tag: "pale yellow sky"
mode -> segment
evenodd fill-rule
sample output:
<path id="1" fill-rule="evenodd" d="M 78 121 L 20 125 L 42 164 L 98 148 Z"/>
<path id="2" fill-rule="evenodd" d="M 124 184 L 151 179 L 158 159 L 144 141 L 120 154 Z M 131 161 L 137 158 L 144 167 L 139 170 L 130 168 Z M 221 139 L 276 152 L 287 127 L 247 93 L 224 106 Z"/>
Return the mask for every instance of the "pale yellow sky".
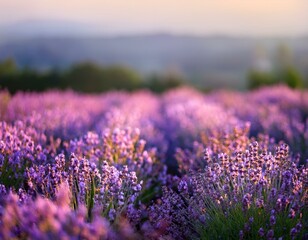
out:
<path id="1" fill-rule="evenodd" d="M 124 33 L 157 32 L 189 33 L 200 34 L 225 34 L 258 35 L 299 35 L 308 33 L 308 0 L 0 0 L 0 24 L 9 24 L 21 21 L 30 20 L 64 20 L 95 25 L 103 33 Z"/>

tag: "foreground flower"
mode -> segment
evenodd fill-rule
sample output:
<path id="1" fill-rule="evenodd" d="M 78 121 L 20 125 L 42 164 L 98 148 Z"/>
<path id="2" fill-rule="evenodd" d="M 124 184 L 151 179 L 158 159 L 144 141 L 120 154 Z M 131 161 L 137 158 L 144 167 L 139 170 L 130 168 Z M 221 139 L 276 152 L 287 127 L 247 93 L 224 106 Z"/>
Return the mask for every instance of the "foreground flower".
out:
<path id="1" fill-rule="evenodd" d="M 302 230 L 295 231 L 295 227 L 307 222 L 307 186 L 308 170 L 305 166 L 298 167 L 294 161 L 289 155 L 289 147 L 285 144 L 278 145 L 274 153 L 267 151 L 267 146 L 260 146 L 257 142 L 253 142 L 248 145 L 248 149 L 223 155 L 222 154 L 207 156 L 204 171 L 198 172 L 192 171 L 182 178 L 177 191 L 165 188 L 161 203 L 154 205 L 150 208 L 150 219 L 156 229 L 175 238 L 184 239 L 188 238 L 223 239 L 227 238 L 238 239 L 252 239 L 265 236 L 269 239 L 283 237 L 288 237 L 291 231 L 293 237 L 305 236 Z"/>

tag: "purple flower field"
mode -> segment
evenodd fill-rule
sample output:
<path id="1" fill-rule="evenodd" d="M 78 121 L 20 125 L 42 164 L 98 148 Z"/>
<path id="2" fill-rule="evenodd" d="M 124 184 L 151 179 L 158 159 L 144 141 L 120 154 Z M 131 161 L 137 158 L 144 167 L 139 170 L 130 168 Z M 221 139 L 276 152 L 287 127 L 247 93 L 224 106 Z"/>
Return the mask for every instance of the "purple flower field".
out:
<path id="1" fill-rule="evenodd" d="M 72 92 L 51 91 L 43 93 L 19 93 L 12 95 L 0 91 L 0 239 L 197 239 L 308 239 L 308 90 L 292 90 L 284 86 L 274 86 L 249 92 L 214 91 L 206 94 L 190 88 L 174 89 L 159 95 L 147 91 L 131 92 L 111 92 L 98 95 L 89 95 Z"/>

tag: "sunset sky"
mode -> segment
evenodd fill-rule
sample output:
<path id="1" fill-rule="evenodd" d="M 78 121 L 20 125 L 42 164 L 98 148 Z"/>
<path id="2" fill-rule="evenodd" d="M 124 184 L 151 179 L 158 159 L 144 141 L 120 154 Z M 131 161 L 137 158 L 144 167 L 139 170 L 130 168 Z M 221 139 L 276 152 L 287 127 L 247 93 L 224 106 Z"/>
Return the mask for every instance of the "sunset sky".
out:
<path id="1" fill-rule="evenodd" d="M 0 25 L 11 25 L 25 21 L 38 21 L 42 20 L 47 21 L 67 21 L 90 26 L 98 32 L 108 34 L 142 33 L 163 32 L 190 34 L 222 34 L 262 36 L 267 35 L 299 35 L 308 34 L 308 0 L 0 0 Z"/>

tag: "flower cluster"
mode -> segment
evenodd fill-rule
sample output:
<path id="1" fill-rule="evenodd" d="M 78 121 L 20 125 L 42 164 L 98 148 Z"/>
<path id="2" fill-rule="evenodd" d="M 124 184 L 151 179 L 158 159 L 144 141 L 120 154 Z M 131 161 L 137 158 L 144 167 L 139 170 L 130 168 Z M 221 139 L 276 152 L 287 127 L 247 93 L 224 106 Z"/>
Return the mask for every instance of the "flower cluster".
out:
<path id="1" fill-rule="evenodd" d="M 0 91 L 0 239 L 7 239 L 302 239 L 308 238 L 306 231 L 308 222 L 308 173 L 306 160 L 308 156 L 308 100 L 307 91 L 290 90 L 282 85 L 244 93 L 217 91 L 206 94 L 187 88 L 177 89 L 158 95 L 145 91 L 131 93 L 111 92 L 98 95 L 88 95 L 72 92 L 18 93 L 11 96 L 8 92 Z"/>
<path id="2" fill-rule="evenodd" d="M 116 232 L 111 227 L 109 222 L 98 214 L 94 215 L 91 223 L 88 221 L 86 208 L 82 206 L 75 211 L 71 211 L 69 204 L 70 202 L 71 194 L 67 185 L 62 184 L 57 192 L 56 201 L 51 201 L 45 198 L 39 197 L 34 200 L 28 200 L 22 204 L 20 196 L 18 194 L 11 192 L 0 198 L 1 203 L 0 226 L 0 239 L 33 239 L 37 240 L 42 239 L 87 239 L 91 240 L 100 239 L 135 239 L 139 237 L 132 230 L 128 224 L 123 220 L 120 226 L 122 228 Z"/>
<path id="3" fill-rule="evenodd" d="M 155 195 L 159 190 L 159 185 L 166 183 L 169 177 L 167 173 L 167 168 L 162 159 L 158 160 L 156 154 L 156 148 L 146 148 L 146 141 L 140 138 L 140 131 L 137 127 L 136 129 L 127 128 L 123 130 L 116 128 L 112 131 L 108 128 L 100 135 L 94 132 L 89 132 L 81 138 L 72 140 L 68 143 L 67 150 L 69 154 L 74 154 L 81 158 L 87 158 L 92 163 L 102 166 L 102 164 L 107 162 L 112 165 L 117 169 L 123 171 L 134 171 L 139 179 L 143 181 L 143 188 L 142 195 L 147 189 L 152 189 L 152 195 Z"/>
<path id="4" fill-rule="evenodd" d="M 246 148 L 228 154 L 222 152 L 217 154 L 209 148 L 204 150 L 204 171 L 191 171 L 185 175 L 179 183 L 177 191 L 166 189 L 160 203 L 150 207 L 150 220 L 157 229 L 175 238 L 188 238 L 189 236 L 204 237 L 211 239 L 218 239 L 228 236 L 234 239 L 247 239 L 256 237 L 272 239 L 291 236 L 292 239 L 303 236 L 302 225 L 307 223 L 307 218 L 303 216 L 307 213 L 307 207 L 308 199 L 307 186 L 308 173 L 307 168 L 302 166 L 298 169 L 298 161 L 289 157 L 289 146 L 285 144 L 278 145 L 273 153 L 267 150 L 269 146 L 263 146 L 255 141 L 251 141 Z"/>
<path id="5" fill-rule="evenodd" d="M 13 126 L 4 122 L 0 122 L 0 170 L 1 168 L 0 177 L 0 183 L 4 184 L 7 186 L 12 186 L 19 187 L 22 181 L 24 172 L 24 168 L 33 164 L 44 164 L 47 159 L 49 151 L 47 149 L 43 149 L 40 144 L 35 143 L 34 138 L 44 139 L 44 135 L 39 136 L 35 130 L 27 127 L 20 120 Z"/>
<path id="6" fill-rule="evenodd" d="M 301 153 L 304 158 L 308 158 L 308 152 L 306 147 L 308 143 L 307 139 L 308 133 L 308 124 L 307 120 L 308 114 L 308 95 L 307 91 L 292 90 L 283 85 L 270 88 L 263 88 L 253 92 L 245 93 L 221 92 L 212 93 L 208 98 L 212 100 L 220 102 L 224 107 L 226 109 L 232 110 L 238 118 L 244 121 L 249 121 L 251 124 L 251 134 L 256 136 L 260 133 L 268 134 L 278 140 L 282 140 L 288 143 L 294 151 Z"/>

